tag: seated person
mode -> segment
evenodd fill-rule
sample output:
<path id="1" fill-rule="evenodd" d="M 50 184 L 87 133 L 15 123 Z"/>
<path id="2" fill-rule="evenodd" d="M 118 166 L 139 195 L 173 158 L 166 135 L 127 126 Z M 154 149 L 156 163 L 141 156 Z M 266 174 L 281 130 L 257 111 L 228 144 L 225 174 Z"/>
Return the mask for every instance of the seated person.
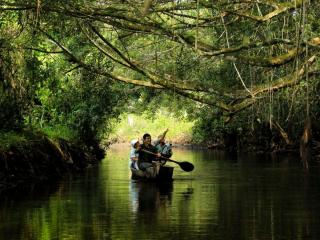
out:
<path id="1" fill-rule="evenodd" d="M 168 129 L 166 129 L 164 133 L 158 136 L 158 140 L 155 141 L 154 144 L 157 149 L 157 150 L 163 157 L 170 158 L 172 155 L 172 144 L 166 144 L 165 139 L 166 134 L 168 131 Z"/>
<path id="2" fill-rule="evenodd" d="M 143 135 L 143 142 L 140 148 L 139 152 L 138 161 L 138 165 L 139 169 L 144 171 L 145 170 L 148 168 L 153 167 L 155 164 L 156 158 L 161 156 L 159 152 L 158 154 L 157 148 L 152 145 L 151 142 L 151 135 L 147 133 Z M 143 150 L 150 152 L 151 153 L 144 152 Z"/>
<path id="3" fill-rule="evenodd" d="M 130 167 L 135 169 L 139 170 L 138 165 L 139 152 L 140 146 L 141 146 L 139 140 L 137 139 L 135 139 L 131 141 L 130 159 Z"/>

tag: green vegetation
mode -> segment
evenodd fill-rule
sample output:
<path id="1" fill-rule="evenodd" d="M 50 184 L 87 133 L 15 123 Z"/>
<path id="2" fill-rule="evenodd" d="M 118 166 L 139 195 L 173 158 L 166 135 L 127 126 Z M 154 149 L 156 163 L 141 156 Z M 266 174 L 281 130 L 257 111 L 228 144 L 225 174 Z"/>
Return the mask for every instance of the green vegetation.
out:
<path id="1" fill-rule="evenodd" d="M 64 125 L 60 125 L 48 126 L 47 125 L 42 128 L 41 127 L 41 131 L 51 139 L 57 139 L 61 138 L 70 141 L 75 141 L 77 138 L 77 134 L 76 132 L 71 130 L 72 129 Z"/>
<path id="2" fill-rule="evenodd" d="M 23 143 L 27 141 L 26 137 L 23 134 L 19 133 L 19 134 L 15 132 L 11 131 L 7 131 L 5 132 L 0 132 L 0 146 L 5 148 L 9 148 L 11 145 L 16 144 Z"/>
<path id="3" fill-rule="evenodd" d="M 37 129 L 51 129 L 50 135 L 79 140 L 89 146 L 95 146 L 112 131 L 113 122 L 118 122 L 120 114 L 133 114 L 141 116 L 152 116 L 163 107 L 175 117 L 183 116 L 195 125 L 192 131 L 192 141 L 212 144 L 230 136 L 256 137 L 272 146 L 298 145 L 303 132 L 309 131 L 306 123 L 311 119 L 314 140 L 320 140 L 315 123 L 319 115 L 320 27 L 320 3 L 316 1 L 222 1 L 214 2 L 205 0 L 193 1 L 87 1 L 78 0 L 66 1 L 11 1 L 0 1 L 0 130 L 20 132 L 26 126 Z M 152 121 L 146 129 L 151 132 L 159 123 Z M 172 132 L 180 132 L 179 124 L 169 126 Z M 310 134 L 304 134 L 306 143 L 310 143 Z M 129 138 L 135 134 L 126 133 L 122 138 Z M 146 128 L 138 127 L 141 132 Z M 60 128 L 56 133 L 51 130 Z"/>
<path id="4" fill-rule="evenodd" d="M 144 133 L 150 133 L 154 140 L 168 128 L 169 128 L 166 139 L 170 142 L 186 143 L 191 142 L 192 138 L 192 131 L 193 123 L 185 119 L 179 119 L 172 116 L 167 112 L 163 111 L 159 111 L 154 114 L 153 118 L 151 119 L 145 114 L 142 115 L 124 114 L 120 117 L 121 121 L 116 125 L 116 131 L 110 134 L 110 138 L 112 142 L 127 142 L 133 139 L 139 138 L 141 140 Z"/>

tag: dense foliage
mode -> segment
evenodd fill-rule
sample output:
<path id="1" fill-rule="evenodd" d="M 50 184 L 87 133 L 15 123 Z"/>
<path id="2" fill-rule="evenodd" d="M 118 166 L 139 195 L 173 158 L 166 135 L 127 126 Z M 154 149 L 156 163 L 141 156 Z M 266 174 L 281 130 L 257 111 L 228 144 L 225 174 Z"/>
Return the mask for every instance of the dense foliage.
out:
<path id="1" fill-rule="evenodd" d="M 272 131 L 276 130 L 287 143 L 292 140 L 296 142 L 301 134 L 305 120 L 311 117 L 317 120 L 319 109 L 319 90 L 320 5 L 318 1 L 289 0 L 279 1 L 218 1 L 196 0 L 174 1 L 75 1 L 10 1 L 0 1 L 0 29 L 2 33 L 0 44 L 0 88 L 1 122 L 7 122 L 2 127 L 11 128 L 20 124 L 26 118 L 31 125 L 65 125 L 74 130 L 81 139 L 88 141 L 95 139 L 107 120 L 116 117 L 120 111 L 140 112 L 145 111 L 154 112 L 163 104 L 178 115 L 186 115 L 197 122 L 194 133 L 198 141 L 215 141 L 219 135 L 248 133 L 267 126 Z"/>

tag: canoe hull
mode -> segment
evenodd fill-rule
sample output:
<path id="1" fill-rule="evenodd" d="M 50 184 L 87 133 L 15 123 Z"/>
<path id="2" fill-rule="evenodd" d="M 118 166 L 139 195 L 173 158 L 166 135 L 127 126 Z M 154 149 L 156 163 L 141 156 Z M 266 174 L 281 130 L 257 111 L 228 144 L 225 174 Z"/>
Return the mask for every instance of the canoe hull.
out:
<path id="1" fill-rule="evenodd" d="M 147 176 L 145 171 L 138 170 L 131 168 L 131 170 L 132 174 L 131 179 L 136 180 L 143 180 L 152 181 L 156 180 L 167 181 L 171 181 L 173 180 L 172 175 L 173 177 L 173 172 L 174 168 L 173 167 L 165 166 L 160 166 L 159 174 L 155 177 L 151 177 Z"/>

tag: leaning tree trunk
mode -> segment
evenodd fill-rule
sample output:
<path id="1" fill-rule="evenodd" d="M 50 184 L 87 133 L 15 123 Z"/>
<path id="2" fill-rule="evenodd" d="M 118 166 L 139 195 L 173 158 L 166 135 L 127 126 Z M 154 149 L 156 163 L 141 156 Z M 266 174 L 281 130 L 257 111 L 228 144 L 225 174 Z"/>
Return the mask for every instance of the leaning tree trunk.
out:
<path id="1" fill-rule="evenodd" d="M 301 160 L 305 169 L 307 169 L 309 168 L 309 164 L 311 157 L 311 121 L 309 117 L 305 120 L 304 130 L 300 140 L 300 154 Z"/>

